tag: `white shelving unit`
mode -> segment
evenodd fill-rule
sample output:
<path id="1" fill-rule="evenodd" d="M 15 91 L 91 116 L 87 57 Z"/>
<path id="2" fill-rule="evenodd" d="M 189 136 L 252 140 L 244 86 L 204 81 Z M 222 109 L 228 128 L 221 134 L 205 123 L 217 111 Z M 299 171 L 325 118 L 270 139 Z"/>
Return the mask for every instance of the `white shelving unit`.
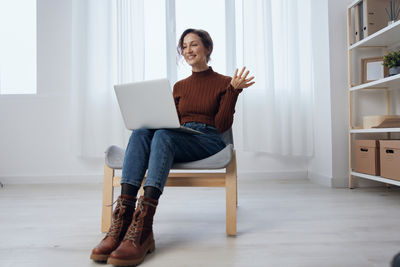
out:
<path id="1" fill-rule="evenodd" d="M 349 50 L 352 50 L 356 48 L 365 47 L 383 47 L 381 46 L 388 47 L 392 46 L 397 43 L 398 43 L 400 34 L 400 29 L 398 26 L 400 25 L 400 21 L 398 21 L 365 38 L 361 40 L 353 45 L 349 46 Z M 353 4 L 349 9 L 354 6 Z"/>
<path id="2" fill-rule="evenodd" d="M 353 44 L 350 43 L 352 39 L 351 10 L 356 5 L 361 2 L 361 0 L 357 0 L 348 6 L 347 14 L 348 24 L 348 82 L 349 104 L 350 109 L 349 126 L 349 187 L 354 189 L 354 177 L 377 181 L 380 182 L 400 186 L 400 181 L 385 178 L 361 173 L 353 171 L 352 166 L 352 152 L 353 142 L 357 134 L 358 135 L 377 133 L 386 133 L 389 138 L 391 133 L 400 133 L 400 128 L 384 128 L 360 129 L 354 125 L 354 109 L 353 102 L 354 98 L 353 94 L 360 90 L 369 89 L 384 90 L 386 93 L 386 106 L 387 114 L 390 115 L 390 91 L 400 89 L 400 74 L 388 77 L 374 81 L 358 85 L 353 85 L 353 52 L 362 48 L 364 53 L 367 49 L 382 48 L 387 51 L 390 48 L 400 44 L 400 20 Z"/>
<path id="3" fill-rule="evenodd" d="M 351 174 L 352 176 L 356 176 L 358 177 L 367 179 L 376 181 L 381 182 L 388 184 L 391 184 L 395 185 L 400 186 L 400 181 L 384 178 L 379 176 L 375 176 L 367 174 L 360 173 L 352 171 Z"/>
<path id="4" fill-rule="evenodd" d="M 400 132 L 400 128 L 374 128 L 370 129 L 351 129 L 350 132 L 351 134 L 364 133 L 393 133 Z"/>
<path id="5" fill-rule="evenodd" d="M 383 79 L 378 80 L 363 84 L 356 86 L 350 87 L 350 91 L 355 91 L 363 89 L 367 89 L 384 88 L 388 87 L 393 88 L 399 88 L 400 86 L 400 74 L 398 74 L 393 76 L 387 77 Z"/>

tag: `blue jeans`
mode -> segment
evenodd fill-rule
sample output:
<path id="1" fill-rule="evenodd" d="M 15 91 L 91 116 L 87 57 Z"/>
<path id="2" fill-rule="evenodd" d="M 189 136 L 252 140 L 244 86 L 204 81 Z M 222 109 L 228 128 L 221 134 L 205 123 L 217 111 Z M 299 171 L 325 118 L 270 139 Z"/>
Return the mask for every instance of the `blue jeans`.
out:
<path id="1" fill-rule="evenodd" d="M 146 170 L 148 169 L 147 177 L 145 182 L 144 187 L 148 186 L 157 187 L 162 193 L 170 170 L 174 162 L 186 162 L 198 160 L 208 157 L 222 150 L 226 145 L 222 138 L 222 136 L 215 127 L 203 123 L 193 122 L 189 122 L 182 125 L 202 132 L 203 134 L 196 134 L 173 130 L 165 129 L 152 130 L 143 128 L 135 130 L 132 132 L 125 154 L 122 172 L 122 178 L 121 183 L 125 183 L 130 184 L 139 188 L 141 186 Z"/>

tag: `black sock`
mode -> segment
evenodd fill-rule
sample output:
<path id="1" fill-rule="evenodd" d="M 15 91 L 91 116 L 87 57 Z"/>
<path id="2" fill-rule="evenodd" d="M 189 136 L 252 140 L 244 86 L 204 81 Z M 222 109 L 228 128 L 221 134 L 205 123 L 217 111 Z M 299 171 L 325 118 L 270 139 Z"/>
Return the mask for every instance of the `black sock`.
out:
<path id="1" fill-rule="evenodd" d="M 144 196 L 150 198 L 157 200 L 158 200 L 160 196 L 162 193 L 158 188 L 150 186 L 146 186 L 145 188 L 144 186 Z"/>
<path id="2" fill-rule="evenodd" d="M 133 185 L 125 183 L 122 183 L 121 186 L 121 195 L 128 195 L 136 197 L 139 190 L 139 188 Z"/>

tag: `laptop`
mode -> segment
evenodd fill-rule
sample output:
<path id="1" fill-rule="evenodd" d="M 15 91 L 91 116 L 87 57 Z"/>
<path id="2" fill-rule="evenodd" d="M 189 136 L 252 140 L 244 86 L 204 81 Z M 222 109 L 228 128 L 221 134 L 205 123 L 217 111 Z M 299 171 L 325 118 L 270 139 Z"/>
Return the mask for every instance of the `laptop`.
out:
<path id="1" fill-rule="evenodd" d="M 152 80 L 116 85 L 114 87 L 116 95 L 122 115 L 126 128 L 130 130 L 143 128 L 152 129 L 168 129 L 192 133 L 203 134 L 202 132 L 180 125 L 179 119 L 174 100 L 168 79 L 159 79 L 155 80 Z"/>

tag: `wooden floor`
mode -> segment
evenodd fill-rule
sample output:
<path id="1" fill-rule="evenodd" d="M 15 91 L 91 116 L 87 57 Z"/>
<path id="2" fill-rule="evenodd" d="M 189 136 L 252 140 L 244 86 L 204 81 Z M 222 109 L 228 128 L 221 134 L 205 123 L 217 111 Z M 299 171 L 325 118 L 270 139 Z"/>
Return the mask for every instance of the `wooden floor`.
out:
<path id="1" fill-rule="evenodd" d="M 148 256 L 141 266 L 186 267 L 209 266 L 289 266 L 320 267 L 388 266 L 394 254 L 400 251 L 400 190 L 396 188 L 333 189 L 313 184 L 306 180 L 250 180 L 239 176 L 238 237 L 228 239 L 225 234 L 225 197 L 223 189 L 187 188 L 167 188 L 161 198 L 155 221 L 156 251 Z M 101 185 L 6 185 L 0 191 L 0 267 L 14 266 L 106 266 L 90 262 L 89 257 L 91 249 L 103 236 L 100 232 Z"/>

